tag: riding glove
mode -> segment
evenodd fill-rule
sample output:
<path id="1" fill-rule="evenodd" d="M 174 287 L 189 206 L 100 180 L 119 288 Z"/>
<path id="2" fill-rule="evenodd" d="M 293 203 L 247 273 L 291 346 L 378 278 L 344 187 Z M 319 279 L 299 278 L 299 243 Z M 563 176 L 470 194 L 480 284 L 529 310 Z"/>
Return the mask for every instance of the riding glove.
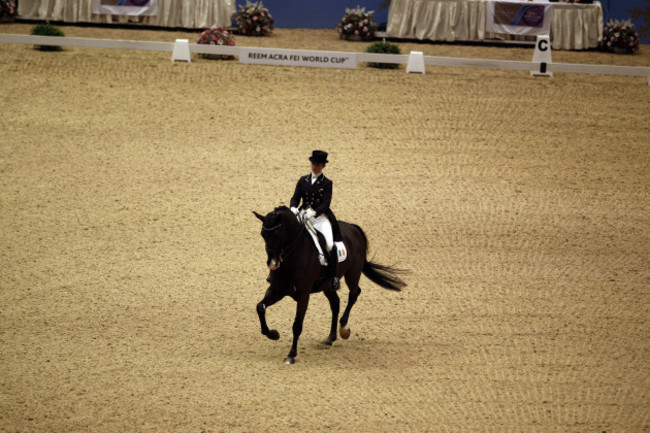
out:
<path id="1" fill-rule="evenodd" d="M 305 220 L 309 220 L 314 217 L 316 216 L 316 212 L 312 209 L 307 209 L 306 211 L 305 209 L 304 216 Z"/>

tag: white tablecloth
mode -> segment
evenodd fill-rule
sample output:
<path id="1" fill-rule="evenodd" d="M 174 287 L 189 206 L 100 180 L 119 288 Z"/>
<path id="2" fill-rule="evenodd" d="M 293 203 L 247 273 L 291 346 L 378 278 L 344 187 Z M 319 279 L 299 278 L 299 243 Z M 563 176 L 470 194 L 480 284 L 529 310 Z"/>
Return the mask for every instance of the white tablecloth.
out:
<path id="1" fill-rule="evenodd" d="M 92 14 L 92 0 L 19 0 L 18 17 L 26 19 L 37 19 L 68 22 L 111 23 L 121 23 L 136 22 L 148 25 L 166 27 L 201 28 L 214 25 L 229 26 L 236 7 L 236 0 L 159 0 L 157 16 L 134 17 L 111 15 L 100 15 Z"/>
<path id="2" fill-rule="evenodd" d="M 388 16 L 387 33 L 389 37 L 439 41 L 483 41 L 496 38 L 511 39 L 511 35 L 499 35 L 485 32 L 486 12 L 486 1 L 480 0 L 392 0 Z M 550 36 L 553 49 L 576 50 L 595 48 L 602 37 L 603 27 L 603 15 L 600 1 L 592 4 L 553 3 L 553 10 Z"/>

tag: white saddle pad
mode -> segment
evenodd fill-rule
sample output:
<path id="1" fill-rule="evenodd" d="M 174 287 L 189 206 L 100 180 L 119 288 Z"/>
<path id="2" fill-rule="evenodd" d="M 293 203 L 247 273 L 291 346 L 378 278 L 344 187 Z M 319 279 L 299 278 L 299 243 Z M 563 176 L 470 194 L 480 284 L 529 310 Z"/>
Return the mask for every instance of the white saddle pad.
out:
<path id="1" fill-rule="evenodd" d="M 342 242 L 335 242 L 336 247 L 337 249 L 338 261 L 339 263 L 345 261 L 347 257 L 348 253 L 347 249 L 344 243 Z"/>

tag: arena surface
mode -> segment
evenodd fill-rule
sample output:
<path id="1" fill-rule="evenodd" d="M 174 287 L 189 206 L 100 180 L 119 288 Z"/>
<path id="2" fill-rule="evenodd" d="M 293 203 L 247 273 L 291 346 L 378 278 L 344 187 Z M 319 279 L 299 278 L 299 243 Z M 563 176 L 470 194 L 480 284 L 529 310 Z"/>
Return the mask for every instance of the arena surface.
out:
<path id="1" fill-rule="evenodd" d="M 545 432 L 650 432 L 650 88 L 641 77 L 559 74 L 552 78 L 531 78 L 527 72 L 429 67 L 425 75 L 360 67 L 356 70 L 268 67 L 194 58 L 193 63 L 170 63 L 170 53 L 71 48 L 57 53 L 35 51 L 30 46 L 1 44 L 0 49 L 0 225 L 0 432 Z M 394 294 L 361 278 L 362 294 L 351 316 L 352 337 L 327 349 L 318 343 L 328 334 L 329 306 L 321 293 L 312 297 L 295 366 L 282 363 L 290 347 L 295 302 L 287 298 L 268 310 L 269 323 L 282 334 L 276 343 L 261 336 L 255 309 L 266 288 L 265 254 L 258 221 L 250 211 L 266 212 L 289 201 L 296 180 L 309 169 L 307 158 L 314 148 L 331 152 L 326 174 L 334 181 L 333 209 L 340 219 L 361 225 L 367 233 L 373 260 L 410 269 L 407 290 Z M 334 30 L 279 30 L 270 38 L 238 38 L 238 45 L 361 51 L 368 44 L 339 41 Z M 401 43 L 402 52 L 418 49 L 427 55 L 531 60 L 531 48 L 409 43 Z M 642 46 L 641 55 L 627 56 L 590 52 L 553 52 L 554 62 L 650 66 L 650 46 Z M 198 34 L 62 26 L 68 36 L 169 41 Z M 3 24 L 0 33 L 30 33 L 28 24 Z"/>

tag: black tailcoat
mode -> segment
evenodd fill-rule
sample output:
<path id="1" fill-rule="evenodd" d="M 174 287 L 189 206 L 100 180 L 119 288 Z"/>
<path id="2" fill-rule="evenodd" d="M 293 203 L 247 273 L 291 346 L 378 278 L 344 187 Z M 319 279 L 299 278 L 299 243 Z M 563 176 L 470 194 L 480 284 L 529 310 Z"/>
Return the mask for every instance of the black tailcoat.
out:
<path id="1" fill-rule="evenodd" d="M 301 209 L 306 209 L 310 207 L 316 212 L 316 217 L 324 213 L 332 224 L 334 240 L 339 241 L 341 240 L 339 227 L 336 219 L 330 207 L 332 196 L 333 182 L 321 173 L 314 183 L 311 182 L 311 174 L 301 177 L 298 181 L 293 195 L 290 201 L 290 207 L 295 207 Z"/>

